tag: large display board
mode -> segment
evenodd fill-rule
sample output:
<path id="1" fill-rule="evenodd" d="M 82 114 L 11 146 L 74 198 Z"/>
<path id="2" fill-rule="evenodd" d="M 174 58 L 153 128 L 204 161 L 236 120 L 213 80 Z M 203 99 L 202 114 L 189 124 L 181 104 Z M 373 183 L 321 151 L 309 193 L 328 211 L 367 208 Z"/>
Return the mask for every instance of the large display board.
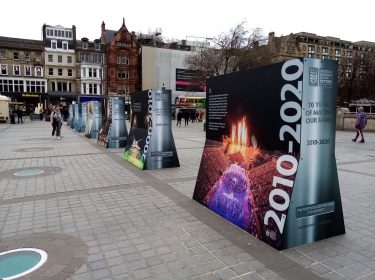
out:
<path id="1" fill-rule="evenodd" d="M 259 68 L 208 79 L 206 141 L 202 157 L 193 198 L 221 216 L 277 249 L 284 249 L 344 233 L 345 231 L 335 157 L 335 118 L 337 83 L 337 62 L 332 60 L 323 60 L 306 58 L 292 60 Z"/>
<path id="2" fill-rule="evenodd" d="M 99 131 L 101 127 L 102 123 L 102 106 L 100 102 L 96 101 L 90 101 L 88 102 L 87 103 L 87 120 L 85 130 L 85 136 L 89 138 L 98 138 Z"/>
<path id="3" fill-rule="evenodd" d="M 127 141 L 127 145 L 124 152 L 124 159 L 141 169 L 155 169 L 180 166 L 172 132 L 171 123 L 171 90 L 167 90 L 163 89 L 143 91 L 133 94 L 131 98 L 132 103 L 131 106 L 132 110 L 131 119 L 131 127 Z"/>
<path id="4" fill-rule="evenodd" d="M 110 97 L 110 112 L 109 117 L 106 118 L 102 127 L 100 130 L 98 138 L 98 144 L 103 146 L 107 148 L 123 148 L 126 146 L 128 133 L 126 126 L 125 119 L 125 97 L 119 97 Z"/>

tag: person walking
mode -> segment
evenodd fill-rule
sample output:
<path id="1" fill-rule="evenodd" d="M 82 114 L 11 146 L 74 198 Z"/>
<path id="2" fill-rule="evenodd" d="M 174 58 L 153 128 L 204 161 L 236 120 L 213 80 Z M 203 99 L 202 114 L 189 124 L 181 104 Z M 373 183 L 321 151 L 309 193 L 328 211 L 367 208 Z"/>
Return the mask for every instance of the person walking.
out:
<path id="1" fill-rule="evenodd" d="M 23 112 L 19 106 L 16 111 L 17 116 L 18 120 L 17 120 L 19 125 L 20 122 L 20 120 L 22 125 L 23 123 L 23 117 L 22 119 L 23 115 Z"/>
<path id="2" fill-rule="evenodd" d="M 364 129 L 367 123 L 367 117 L 365 113 L 363 111 L 363 107 L 358 107 L 358 111 L 357 111 L 355 127 L 357 132 L 355 138 L 351 140 L 354 142 L 356 142 L 360 134 L 361 138 L 360 143 L 364 143 L 365 142 L 362 129 L 363 130 Z"/>
<path id="3" fill-rule="evenodd" d="M 180 126 L 181 128 L 182 114 L 181 109 L 177 114 L 177 121 L 176 126 Z"/>
<path id="4" fill-rule="evenodd" d="M 183 114 L 183 117 L 185 121 L 185 126 L 188 126 L 190 115 L 189 111 L 187 110 L 185 110 Z"/>
<path id="5" fill-rule="evenodd" d="M 58 105 L 57 105 L 55 106 L 54 106 L 50 116 L 51 121 L 53 129 L 52 132 L 52 137 L 54 137 L 56 131 L 56 137 L 59 141 L 61 138 L 61 133 L 62 119 L 62 115 Z"/>

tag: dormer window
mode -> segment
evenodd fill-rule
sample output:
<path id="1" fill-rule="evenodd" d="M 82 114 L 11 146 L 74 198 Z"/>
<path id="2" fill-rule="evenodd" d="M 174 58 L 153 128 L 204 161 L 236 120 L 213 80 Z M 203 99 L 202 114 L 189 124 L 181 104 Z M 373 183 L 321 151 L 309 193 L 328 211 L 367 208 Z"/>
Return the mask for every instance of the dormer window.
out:
<path id="1" fill-rule="evenodd" d="M 83 49 L 87 49 L 88 47 L 88 43 L 87 42 L 83 42 L 82 45 L 82 47 Z"/>

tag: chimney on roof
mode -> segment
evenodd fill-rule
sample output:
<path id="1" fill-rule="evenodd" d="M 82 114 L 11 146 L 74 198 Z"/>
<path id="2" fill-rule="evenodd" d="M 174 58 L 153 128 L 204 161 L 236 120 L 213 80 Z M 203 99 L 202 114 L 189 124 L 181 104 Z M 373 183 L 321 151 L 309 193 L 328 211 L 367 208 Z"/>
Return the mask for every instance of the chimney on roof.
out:
<path id="1" fill-rule="evenodd" d="M 125 27 L 125 18 L 123 16 L 123 25 L 121 26 Z"/>
<path id="2" fill-rule="evenodd" d="M 102 21 L 101 28 L 101 38 L 100 36 L 101 43 L 105 43 L 105 25 L 104 21 Z"/>

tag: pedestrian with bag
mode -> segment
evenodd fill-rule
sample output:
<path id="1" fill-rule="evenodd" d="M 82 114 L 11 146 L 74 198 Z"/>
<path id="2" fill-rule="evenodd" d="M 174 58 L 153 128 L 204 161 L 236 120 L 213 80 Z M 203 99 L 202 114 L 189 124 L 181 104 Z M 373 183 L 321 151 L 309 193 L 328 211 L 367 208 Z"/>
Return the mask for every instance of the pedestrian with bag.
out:
<path id="1" fill-rule="evenodd" d="M 367 123 L 367 117 L 365 113 L 363 111 L 363 107 L 358 107 L 358 109 L 356 117 L 356 121 L 355 126 L 357 133 L 354 139 L 351 140 L 354 142 L 356 142 L 359 136 L 360 134 L 361 136 L 360 144 L 365 142 L 362 129 L 363 130 L 364 129 Z"/>
<path id="2" fill-rule="evenodd" d="M 61 138 L 61 134 L 62 118 L 62 114 L 60 110 L 59 105 L 57 105 L 53 107 L 50 117 L 53 130 L 52 131 L 52 135 L 53 139 L 56 131 L 56 137 L 59 141 Z"/>

